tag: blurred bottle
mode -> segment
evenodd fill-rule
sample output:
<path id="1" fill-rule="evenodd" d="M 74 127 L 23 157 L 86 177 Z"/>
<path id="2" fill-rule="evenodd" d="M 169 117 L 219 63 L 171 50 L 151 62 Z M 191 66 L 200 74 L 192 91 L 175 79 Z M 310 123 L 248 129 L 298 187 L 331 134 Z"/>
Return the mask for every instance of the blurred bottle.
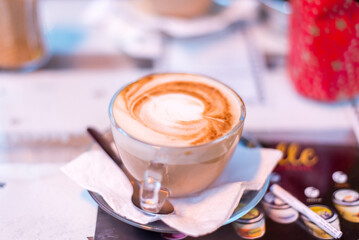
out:
<path id="1" fill-rule="evenodd" d="M 46 62 L 47 56 L 38 19 L 38 7 L 37 0 L 0 0 L 0 70 L 17 70 L 28 71 L 36 69 Z"/>
<path id="2" fill-rule="evenodd" d="M 153 11 L 160 15 L 162 15 L 183 18 L 191 18 L 200 16 L 208 13 L 213 4 L 213 0 L 151 0 L 152 6 Z"/>
<path id="3" fill-rule="evenodd" d="M 291 0 L 292 14 L 290 18 L 290 46 L 289 71 L 294 85 L 298 92 L 307 97 L 318 100 L 331 102 L 350 99 L 358 95 L 359 91 L 359 3 L 354 0 Z"/>

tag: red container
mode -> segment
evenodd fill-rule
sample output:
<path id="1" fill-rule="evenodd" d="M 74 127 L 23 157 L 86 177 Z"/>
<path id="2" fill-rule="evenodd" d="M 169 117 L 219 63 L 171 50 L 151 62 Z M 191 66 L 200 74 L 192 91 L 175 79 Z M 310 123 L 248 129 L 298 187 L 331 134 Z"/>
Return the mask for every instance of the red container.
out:
<path id="1" fill-rule="evenodd" d="M 359 3 L 354 0 L 291 0 L 292 12 L 290 18 L 290 45 L 289 68 L 290 75 L 295 87 L 300 94 L 313 99 L 330 102 L 350 99 L 359 94 Z"/>

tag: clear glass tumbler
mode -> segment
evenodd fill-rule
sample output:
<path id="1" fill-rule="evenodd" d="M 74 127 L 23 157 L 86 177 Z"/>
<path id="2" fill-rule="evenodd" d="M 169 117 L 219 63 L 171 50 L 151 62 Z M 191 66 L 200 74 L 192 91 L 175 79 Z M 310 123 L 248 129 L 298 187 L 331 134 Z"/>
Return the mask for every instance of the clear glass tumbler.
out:
<path id="1" fill-rule="evenodd" d="M 45 63 L 48 58 L 38 17 L 38 0 L 0 0 L 0 70 L 30 71 L 39 68 Z"/>

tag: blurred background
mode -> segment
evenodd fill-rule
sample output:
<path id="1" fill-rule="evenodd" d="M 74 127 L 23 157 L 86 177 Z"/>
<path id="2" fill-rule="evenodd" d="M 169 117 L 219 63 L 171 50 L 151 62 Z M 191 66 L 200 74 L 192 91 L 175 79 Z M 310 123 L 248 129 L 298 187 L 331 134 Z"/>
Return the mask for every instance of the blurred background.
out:
<path id="1" fill-rule="evenodd" d="M 350 0 L 151 0 L 0 0 L 0 213 L 0 239 L 92 239 L 101 226 L 107 239 L 110 230 L 118 230 L 118 236 L 129 237 L 140 233 L 130 228 L 117 228 L 118 222 L 101 222 L 101 213 L 87 191 L 75 184 L 60 171 L 61 167 L 93 146 L 92 141 L 85 131 L 90 125 L 104 132 L 109 130 L 108 106 L 111 98 L 119 88 L 148 74 L 162 72 L 181 72 L 201 74 L 215 78 L 233 88 L 244 100 L 247 110 L 244 133 L 247 138 L 257 140 L 265 146 L 280 149 L 284 154 L 271 180 L 280 184 L 307 204 L 322 203 L 332 207 L 333 191 L 342 187 L 354 189 L 351 193 L 358 195 L 358 175 L 359 104 L 357 97 L 359 90 L 359 1 Z M 285 228 L 267 218 L 268 232 L 263 239 L 280 239 L 289 235 L 295 239 L 309 239 L 310 235 L 295 224 L 287 224 Z M 340 219 L 345 240 L 358 235 L 358 224 Z M 215 235 L 209 235 L 209 239 L 220 239 Z M 228 225 L 231 234 L 236 235 L 232 228 Z M 216 234 L 223 236 L 222 228 Z"/>
<path id="2" fill-rule="evenodd" d="M 21 59 L 14 56 L 23 56 L 27 50 L 17 46 L 18 51 L 9 51 L 12 41 L 0 40 L 0 50 L 4 53 L 0 59 L 0 145 L 0 161 L 20 161 L 39 162 L 51 159 L 55 161 L 67 161 L 87 149 L 90 141 L 85 132 L 87 126 L 95 126 L 104 131 L 109 128 L 108 104 L 116 90 L 144 75 L 155 72 L 187 72 L 208 75 L 226 83 L 239 93 L 245 101 L 248 113 L 244 131 L 259 139 L 308 141 L 313 142 L 321 141 L 330 144 L 356 144 L 353 126 L 358 126 L 356 102 L 353 98 L 329 102 L 314 100 L 297 91 L 288 73 L 289 38 L 291 7 L 289 2 L 278 0 L 168 0 L 73 0 L 69 1 L 59 0 L 0 0 L 0 29 L 4 36 L 13 36 L 17 30 L 30 36 L 33 45 L 29 44 L 28 48 L 38 48 L 38 56 Z"/>

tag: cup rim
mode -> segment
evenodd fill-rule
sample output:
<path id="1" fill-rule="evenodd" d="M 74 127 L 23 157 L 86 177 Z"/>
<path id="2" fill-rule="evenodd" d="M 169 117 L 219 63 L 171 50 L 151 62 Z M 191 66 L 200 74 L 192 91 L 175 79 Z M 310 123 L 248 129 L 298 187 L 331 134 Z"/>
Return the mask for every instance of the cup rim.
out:
<path id="1" fill-rule="evenodd" d="M 194 149 L 196 148 L 210 146 L 222 141 L 227 138 L 231 136 L 236 132 L 243 126 L 246 115 L 246 107 L 242 98 L 230 87 L 224 83 L 218 80 L 208 76 L 200 74 L 191 73 L 169 72 L 163 72 L 161 73 L 152 73 L 144 76 L 134 81 L 124 85 L 120 89 L 116 91 L 111 100 L 109 105 L 108 112 L 110 120 L 112 126 L 116 127 L 116 128 L 120 133 L 136 142 L 151 146 L 155 148 L 168 149 Z M 241 104 L 240 108 L 241 108 L 239 121 L 232 129 L 225 134 L 220 137 L 208 142 L 195 145 L 191 146 L 172 146 L 157 144 L 155 144 L 141 140 L 133 136 L 128 133 L 117 124 L 114 118 L 113 113 L 113 108 L 114 102 L 116 98 L 122 90 L 131 84 L 141 79 L 146 78 L 151 76 L 166 75 L 166 74 L 177 75 L 188 75 L 204 77 L 217 82 L 223 85 L 229 89 L 238 99 Z"/>

